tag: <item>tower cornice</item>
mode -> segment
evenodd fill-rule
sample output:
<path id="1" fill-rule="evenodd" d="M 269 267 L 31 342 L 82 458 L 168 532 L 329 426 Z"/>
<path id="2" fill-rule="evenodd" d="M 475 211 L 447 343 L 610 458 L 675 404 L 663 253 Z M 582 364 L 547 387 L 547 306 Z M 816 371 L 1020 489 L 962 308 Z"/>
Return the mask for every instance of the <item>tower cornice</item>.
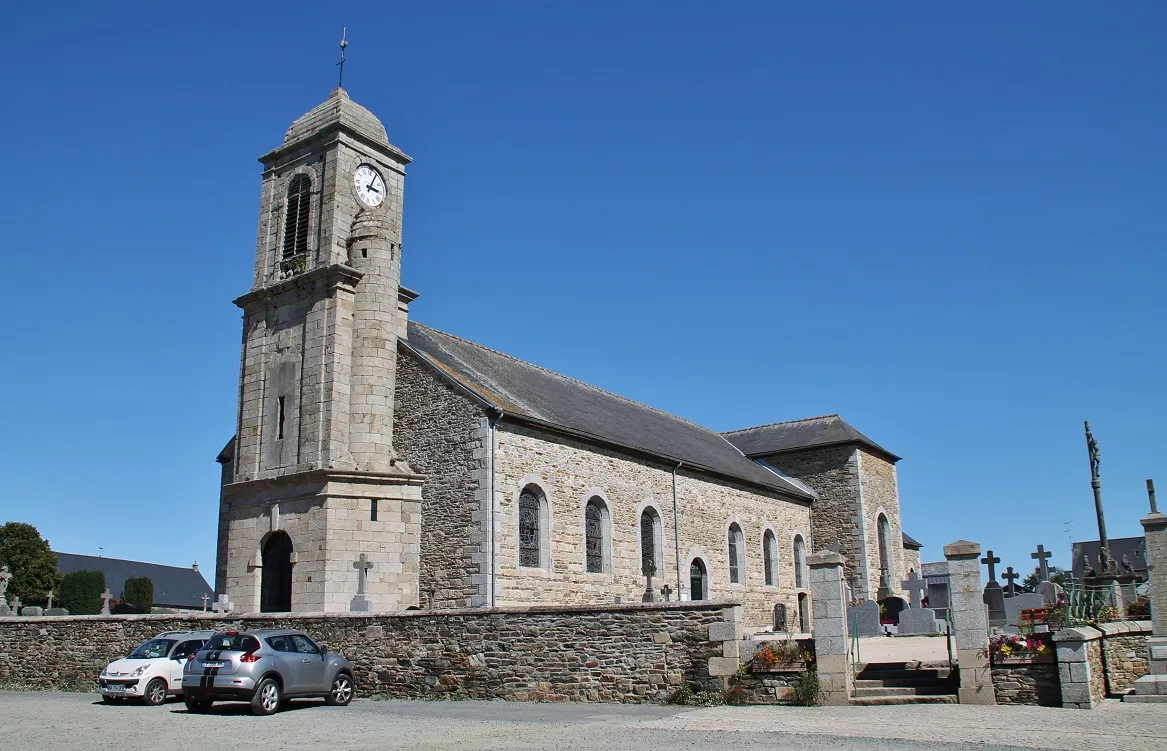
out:
<path id="1" fill-rule="evenodd" d="M 362 272 L 343 264 L 334 264 L 314 269 L 267 286 L 256 289 L 237 298 L 233 302 L 239 307 L 245 309 L 257 302 L 267 302 L 279 299 L 293 293 L 299 293 L 317 285 L 345 288 L 352 291 L 363 276 Z"/>

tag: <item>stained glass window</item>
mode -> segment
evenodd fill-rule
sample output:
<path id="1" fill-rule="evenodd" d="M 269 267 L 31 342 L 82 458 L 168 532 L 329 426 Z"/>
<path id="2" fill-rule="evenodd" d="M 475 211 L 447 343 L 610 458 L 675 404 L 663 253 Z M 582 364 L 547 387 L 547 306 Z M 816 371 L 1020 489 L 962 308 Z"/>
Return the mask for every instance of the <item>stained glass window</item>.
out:
<path id="1" fill-rule="evenodd" d="M 658 520 L 655 513 L 650 509 L 644 511 L 641 516 L 640 531 L 641 535 L 642 575 L 656 575 L 656 525 Z"/>
<path id="2" fill-rule="evenodd" d="M 794 559 L 795 587 L 800 588 L 805 587 L 804 566 L 805 548 L 805 544 L 801 536 L 796 536 L 793 549 Z"/>
<path id="3" fill-rule="evenodd" d="M 743 539 L 740 527 L 735 523 L 730 525 L 728 536 L 728 550 L 730 577 L 730 581 L 734 583 L 742 583 L 743 543 Z"/>
<path id="4" fill-rule="evenodd" d="M 519 504 L 519 559 L 520 566 L 537 567 L 541 565 L 540 545 L 540 530 L 541 502 L 539 497 L 530 490 L 524 490 L 520 497 Z"/>
<path id="5" fill-rule="evenodd" d="M 776 586 L 778 581 L 777 570 L 777 544 L 775 536 L 772 530 L 767 530 L 764 535 L 763 546 L 765 577 L 765 584 L 768 586 Z"/>
<path id="6" fill-rule="evenodd" d="M 601 503 L 594 499 L 588 502 L 585 511 L 585 547 L 587 571 L 591 573 L 600 573 L 604 571 L 603 538 L 603 517 Z"/>

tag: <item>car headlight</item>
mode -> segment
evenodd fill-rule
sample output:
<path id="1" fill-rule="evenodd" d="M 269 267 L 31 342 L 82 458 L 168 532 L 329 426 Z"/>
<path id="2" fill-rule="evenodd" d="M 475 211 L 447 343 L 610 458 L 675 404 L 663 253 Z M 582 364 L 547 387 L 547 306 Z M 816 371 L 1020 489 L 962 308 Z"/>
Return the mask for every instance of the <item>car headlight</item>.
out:
<path id="1" fill-rule="evenodd" d="M 143 665 L 134 670 L 131 674 L 131 676 L 140 676 L 148 669 L 149 665 Z"/>

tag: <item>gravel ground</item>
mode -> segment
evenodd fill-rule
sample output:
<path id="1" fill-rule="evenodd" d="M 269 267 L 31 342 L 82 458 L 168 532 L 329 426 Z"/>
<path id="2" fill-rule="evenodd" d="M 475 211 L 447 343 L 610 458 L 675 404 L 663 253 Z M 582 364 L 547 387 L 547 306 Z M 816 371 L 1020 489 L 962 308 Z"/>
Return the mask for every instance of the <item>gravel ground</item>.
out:
<path id="1" fill-rule="evenodd" d="M 502 702 L 357 701 L 347 708 L 329 708 L 317 702 L 294 702 L 290 709 L 268 718 L 252 717 L 243 704 L 217 704 L 209 715 L 189 715 L 182 704 L 172 701 L 160 707 L 102 705 L 94 694 L 0 692 L 0 748 L 24 750 L 105 749 L 128 751 L 165 749 L 458 749 L 464 751 L 507 749 L 568 749 L 584 751 L 684 751 L 688 749 L 770 749 L 795 746 L 810 750 L 874 751 L 881 749 L 964 751 L 1025 747 L 1101 751 L 1167 748 L 1167 707 L 1110 703 L 1094 712 L 1016 707 L 989 708 L 942 705 L 802 709 L 771 707 L 691 709 L 645 705 L 567 704 L 529 704 Z"/>

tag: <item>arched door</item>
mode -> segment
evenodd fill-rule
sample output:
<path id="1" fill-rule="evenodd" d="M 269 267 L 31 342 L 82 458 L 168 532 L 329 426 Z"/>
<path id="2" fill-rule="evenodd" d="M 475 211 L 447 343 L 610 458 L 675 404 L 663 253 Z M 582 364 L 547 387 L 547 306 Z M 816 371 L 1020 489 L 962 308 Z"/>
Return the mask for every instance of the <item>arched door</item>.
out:
<path id="1" fill-rule="evenodd" d="M 704 562 L 698 558 L 693 560 L 690 567 L 690 600 L 702 600 L 706 599 L 708 595 L 707 586 L 707 571 Z"/>
<path id="2" fill-rule="evenodd" d="M 261 612 L 291 612 L 292 568 L 291 558 L 293 547 L 290 538 L 285 532 L 277 531 L 271 535 L 264 545 L 262 553 L 261 596 Z"/>

